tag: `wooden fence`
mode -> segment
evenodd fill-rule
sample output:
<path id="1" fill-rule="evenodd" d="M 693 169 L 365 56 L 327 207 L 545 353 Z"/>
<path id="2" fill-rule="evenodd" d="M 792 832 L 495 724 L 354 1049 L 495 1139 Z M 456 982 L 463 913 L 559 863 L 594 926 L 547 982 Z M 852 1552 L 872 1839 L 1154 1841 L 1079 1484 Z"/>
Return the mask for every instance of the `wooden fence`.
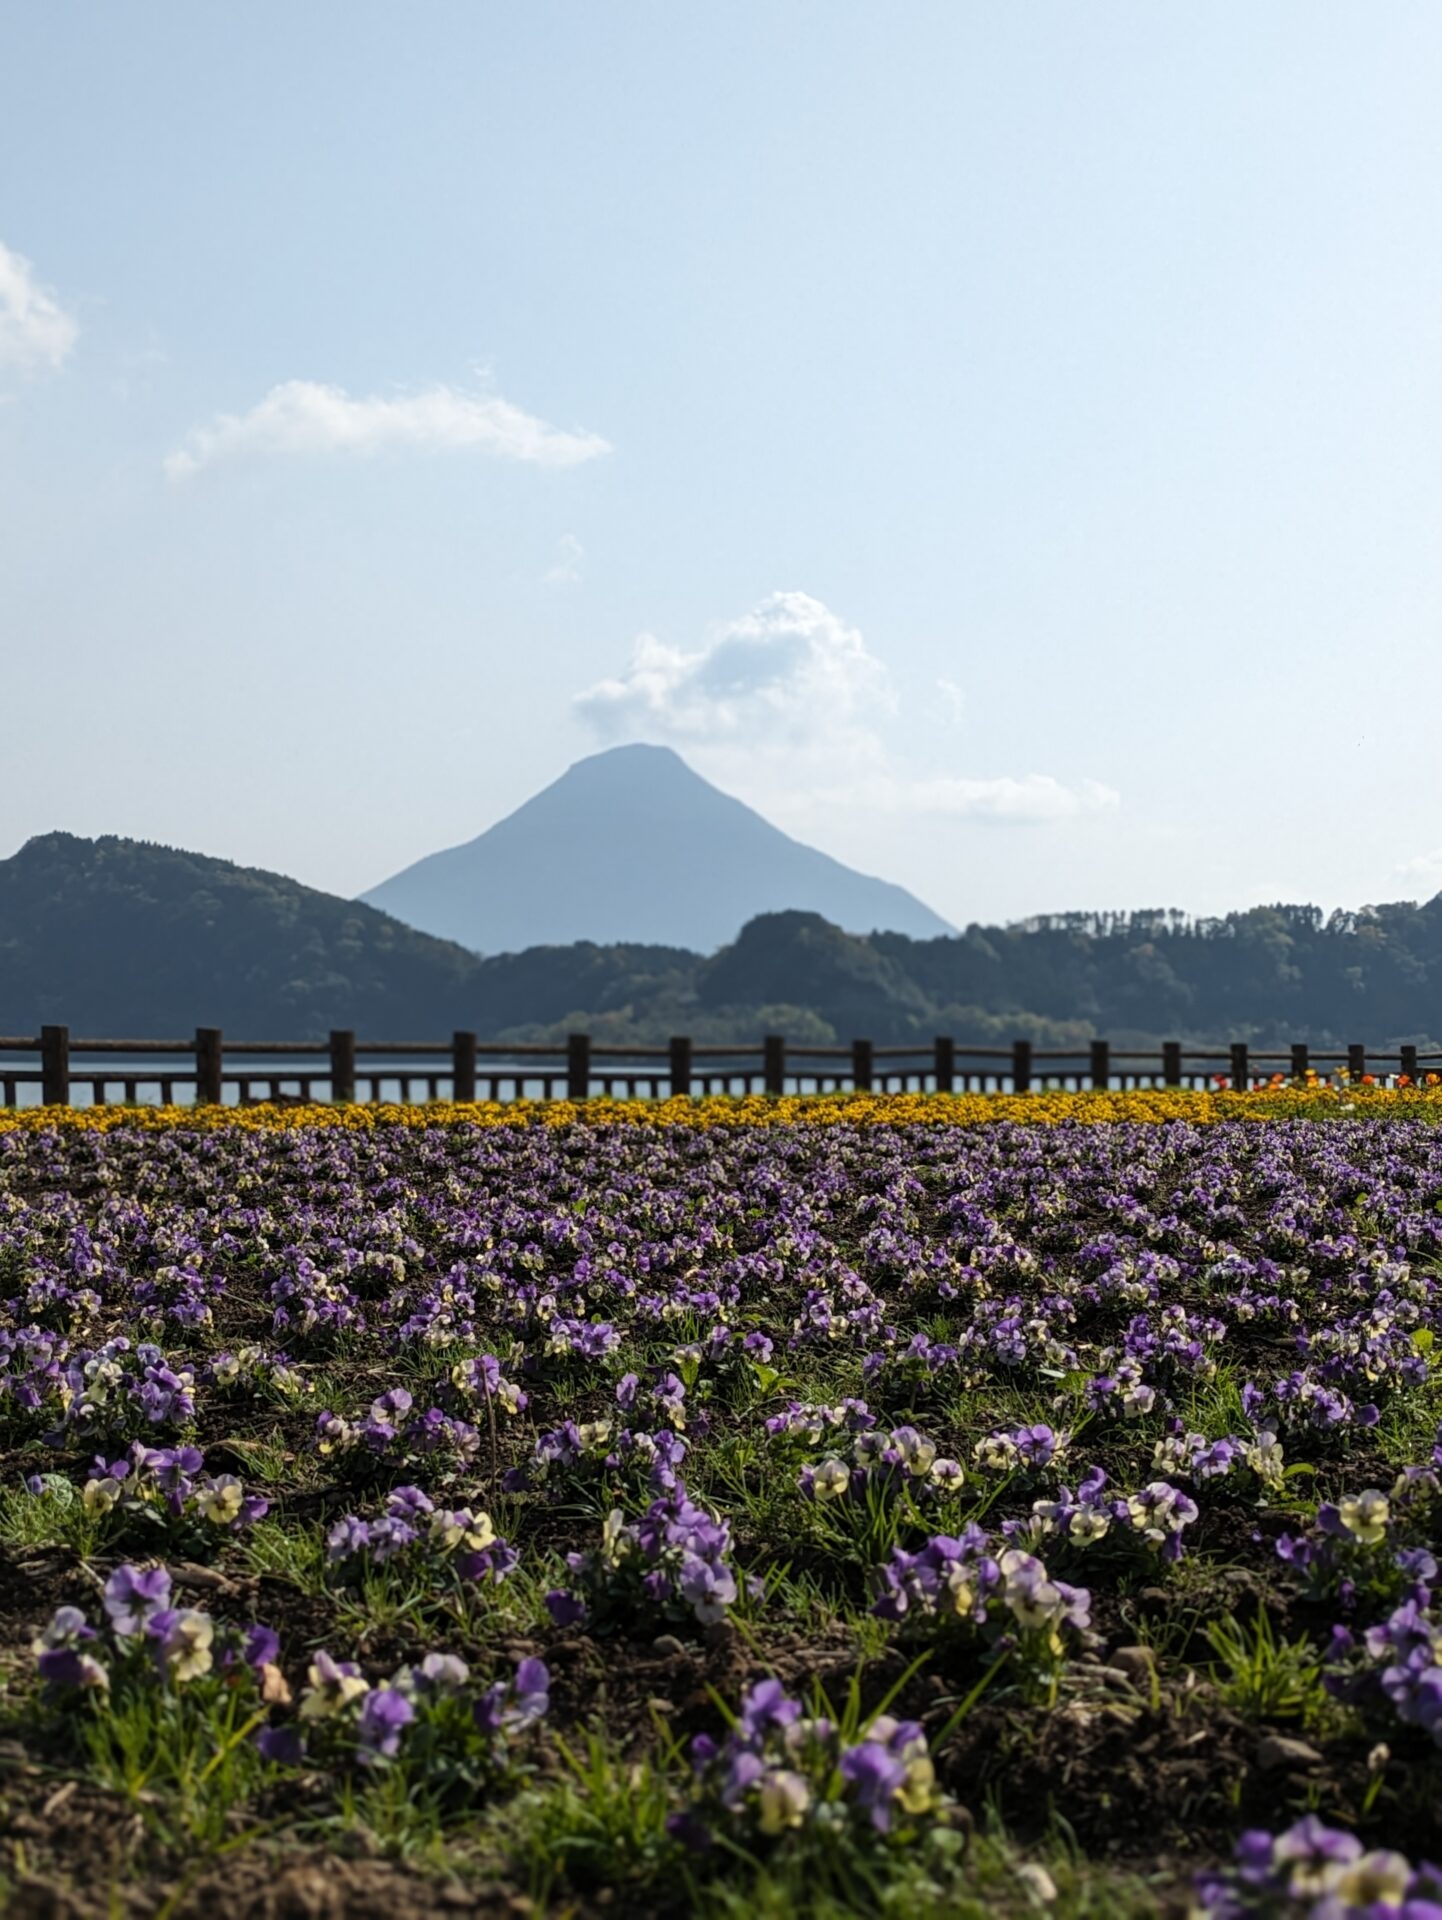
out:
<path id="1" fill-rule="evenodd" d="M 208 1104 L 266 1099 L 397 1100 L 635 1097 L 864 1091 L 1026 1091 L 1048 1087 L 1096 1088 L 1252 1086 L 1280 1075 L 1289 1079 L 1341 1069 L 1354 1078 L 1422 1080 L 1442 1070 L 1442 1052 L 1371 1050 L 1362 1043 L 1315 1051 L 1302 1042 L 1282 1051 L 1251 1050 L 1245 1042 L 1200 1049 L 1172 1041 L 1150 1052 L 1114 1048 L 1104 1039 L 1075 1050 L 1037 1048 L 1023 1039 L 1007 1047 L 972 1047 L 945 1035 L 925 1043 L 883 1046 L 857 1039 L 848 1046 L 793 1045 L 775 1034 L 752 1046 L 697 1045 L 683 1035 L 662 1048 L 597 1045 L 585 1034 L 571 1034 L 564 1045 L 482 1043 L 473 1032 L 456 1032 L 449 1042 L 395 1043 L 359 1040 L 347 1029 L 316 1042 L 226 1042 L 220 1029 L 200 1028 L 187 1040 L 73 1039 L 66 1026 L 47 1025 L 36 1037 L 0 1037 L 0 1103 L 62 1105 L 84 1091 L 90 1104 L 185 1099 Z"/>

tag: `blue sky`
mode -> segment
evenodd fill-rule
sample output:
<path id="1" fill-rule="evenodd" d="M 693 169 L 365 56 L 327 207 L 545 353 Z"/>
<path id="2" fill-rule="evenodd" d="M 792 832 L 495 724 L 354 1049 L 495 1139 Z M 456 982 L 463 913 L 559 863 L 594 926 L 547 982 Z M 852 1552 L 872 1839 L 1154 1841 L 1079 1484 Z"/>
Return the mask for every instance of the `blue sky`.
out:
<path id="1" fill-rule="evenodd" d="M 50 827 L 163 839 L 358 892 L 425 852 L 472 836 L 597 744 L 657 738 L 803 839 L 912 887 L 955 921 L 1077 907 L 1421 898 L 1442 887 L 1442 351 L 1442 10 L 1431 4 L 849 4 L 610 5 L 58 4 L 0 14 L 0 739 L 0 857 Z"/>

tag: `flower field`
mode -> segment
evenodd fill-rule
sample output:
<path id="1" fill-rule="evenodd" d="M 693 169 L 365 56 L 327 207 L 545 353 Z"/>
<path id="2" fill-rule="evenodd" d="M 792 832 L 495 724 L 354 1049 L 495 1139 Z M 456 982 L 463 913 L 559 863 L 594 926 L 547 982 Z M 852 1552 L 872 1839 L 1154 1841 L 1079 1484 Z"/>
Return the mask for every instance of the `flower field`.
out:
<path id="1" fill-rule="evenodd" d="M 1442 1404 L 1433 1357 L 1442 1311 L 1442 1092 L 1335 1087 L 1241 1093 L 868 1098 L 575 1107 L 39 1112 L 0 1116 L 0 1880 L 14 1914 L 921 1914 L 1442 1918 L 1442 1591 Z"/>

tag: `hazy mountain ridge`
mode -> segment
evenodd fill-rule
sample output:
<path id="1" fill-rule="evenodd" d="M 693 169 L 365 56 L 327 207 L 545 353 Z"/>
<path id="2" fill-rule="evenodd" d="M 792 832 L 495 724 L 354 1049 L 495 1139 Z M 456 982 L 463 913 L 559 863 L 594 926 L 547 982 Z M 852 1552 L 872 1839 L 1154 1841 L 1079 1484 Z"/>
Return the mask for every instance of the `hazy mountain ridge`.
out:
<path id="1" fill-rule="evenodd" d="M 436 1040 L 462 1027 L 491 1040 L 556 1037 L 575 1029 L 615 1042 L 661 1042 L 678 1031 L 700 1040 L 751 1042 L 773 1030 L 799 1041 L 923 1040 L 940 1031 L 981 1045 L 1023 1036 L 1054 1045 L 1077 1045 L 1093 1034 L 1139 1043 L 1184 1039 L 1442 1045 L 1442 897 L 1330 916 L 1308 907 L 1259 908 L 1195 924 L 1176 914 L 1067 915 L 1014 927 L 972 927 L 952 938 L 856 937 L 805 911 L 758 916 L 712 957 L 665 944 L 576 942 L 487 959 L 409 928 L 384 913 L 267 872 L 151 843 L 56 833 L 36 838 L 0 866 L 0 1031 L 27 1035 L 52 1019 L 90 1036 L 169 1038 L 217 1024 L 236 1040 L 321 1038 L 334 1025 L 377 1040 Z"/>
<path id="2" fill-rule="evenodd" d="M 759 913 L 793 909 L 812 910 L 853 933 L 885 928 L 915 936 L 946 935 L 955 929 L 902 887 L 862 874 L 781 832 L 748 806 L 702 779 L 670 748 L 630 744 L 587 757 L 479 837 L 426 857 L 362 895 L 362 900 L 422 930 L 490 955 L 589 939 L 598 943 L 645 942 L 712 953 Z"/>

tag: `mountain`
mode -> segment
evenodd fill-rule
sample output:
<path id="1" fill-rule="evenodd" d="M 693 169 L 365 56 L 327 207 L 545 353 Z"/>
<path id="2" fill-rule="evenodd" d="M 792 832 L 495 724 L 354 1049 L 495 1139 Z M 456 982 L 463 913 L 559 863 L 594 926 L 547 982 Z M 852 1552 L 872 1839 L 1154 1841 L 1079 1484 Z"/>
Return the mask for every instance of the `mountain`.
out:
<path id="1" fill-rule="evenodd" d="M 919 940 L 897 933 L 851 935 L 810 910 L 758 915 L 709 958 L 674 945 L 573 942 L 487 958 L 416 931 L 373 908 L 204 855 L 111 837 L 89 840 L 55 832 L 33 840 L 0 866 L 0 1034 L 32 1034 L 48 1020 L 92 1036 L 184 1037 L 199 1025 L 220 1025 L 232 1040 L 313 1039 L 344 1026 L 371 1040 L 441 1040 L 460 1027 L 489 1040 L 550 1040 L 581 1030 L 609 1044 L 656 1044 L 679 1032 L 703 1042 L 749 1042 L 776 1031 L 798 1043 L 927 1041 L 936 1033 L 991 1046 L 1025 1035 L 1041 1045 L 1076 1047 L 1097 1033 L 1122 1044 L 1243 1039 L 1255 1045 L 1442 1044 L 1442 898 L 1327 915 L 1306 906 L 1263 907 L 1199 922 L 1174 913 L 1076 914 Z"/>
<path id="2" fill-rule="evenodd" d="M 234 1040 L 322 1039 L 332 1027 L 351 1027 L 362 1039 L 439 1040 L 462 1028 L 490 1038 L 519 1038 L 553 1029 L 628 1026 L 642 1007 L 664 1021 L 673 1009 L 695 1015 L 694 977 L 701 956 L 672 948 L 580 944 L 488 959 L 410 928 L 375 909 L 303 885 L 290 878 L 188 851 L 109 836 L 92 840 L 59 831 L 34 838 L 0 866 L 0 1033 L 28 1036 L 50 1021 L 92 1037 L 181 1038 L 201 1025 L 218 1025 Z"/>
<path id="3" fill-rule="evenodd" d="M 428 856 L 367 892 L 361 899 L 418 929 L 485 953 L 515 952 L 537 945 L 630 941 L 715 951 L 757 914 L 789 909 L 810 910 L 854 933 L 883 929 L 919 937 L 951 933 L 949 925 L 902 887 L 863 875 L 789 837 L 737 799 L 718 791 L 668 748 L 630 744 L 585 758 L 507 817 L 468 843 Z"/>
<path id="4" fill-rule="evenodd" d="M 845 933 L 816 913 L 792 911 L 758 917 L 743 928 L 735 941 L 701 967 L 697 984 L 699 1005 L 713 1013 L 728 1008 L 797 1004 L 797 997 L 836 1034 L 845 1038 L 929 1030 L 933 1004 L 895 959 L 879 951 L 872 941 Z"/>
<path id="5" fill-rule="evenodd" d="M 92 1036 L 182 1037 L 199 1025 L 218 1025 L 237 1038 L 290 1039 L 321 1037 L 333 1026 L 350 1026 L 373 1037 L 442 1037 L 448 1019 L 471 1005 L 478 962 L 468 951 L 423 935 L 373 909 L 312 889 L 283 876 L 180 850 L 109 836 L 91 840 L 58 832 L 34 838 L 0 866 L 0 1031 L 22 1035 L 51 1020 Z"/>

